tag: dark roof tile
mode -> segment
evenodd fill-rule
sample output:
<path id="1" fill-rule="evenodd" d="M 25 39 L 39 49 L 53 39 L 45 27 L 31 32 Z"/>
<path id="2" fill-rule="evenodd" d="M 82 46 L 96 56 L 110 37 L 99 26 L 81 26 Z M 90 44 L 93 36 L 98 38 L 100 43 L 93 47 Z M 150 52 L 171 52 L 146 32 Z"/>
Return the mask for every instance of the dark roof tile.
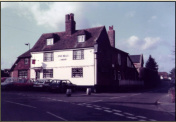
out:
<path id="1" fill-rule="evenodd" d="M 135 63 L 140 63 L 140 59 L 141 55 L 130 55 L 130 57 L 134 64 Z"/>
<path id="2" fill-rule="evenodd" d="M 27 51 L 18 57 L 18 58 L 31 57 L 30 50 Z"/>
<path id="3" fill-rule="evenodd" d="M 31 52 L 45 51 L 54 50 L 71 49 L 78 48 L 93 47 L 96 42 L 94 40 L 99 37 L 100 34 L 105 26 L 100 26 L 102 27 L 88 28 L 90 29 L 77 30 L 71 35 L 66 35 L 66 32 L 60 32 L 50 33 L 42 34 L 42 35 L 31 50 Z M 84 42 L 78 43 L 77 40 L 77 36 L 82 34 L 85 34 L 86 36 L 86 41 Z M 49 45 L 48 47 L 46 44 L 46 39 L 49 38 L 54 38 L 54 45 Z"/>

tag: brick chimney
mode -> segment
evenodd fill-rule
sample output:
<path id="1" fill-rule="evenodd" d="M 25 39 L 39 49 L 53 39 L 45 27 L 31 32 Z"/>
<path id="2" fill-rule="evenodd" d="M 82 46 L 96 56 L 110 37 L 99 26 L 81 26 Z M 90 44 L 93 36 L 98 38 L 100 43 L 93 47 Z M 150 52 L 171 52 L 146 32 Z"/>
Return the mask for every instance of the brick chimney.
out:
<path id="1" fill-rule="evenodd" d="M 113 30 L 113 26 L 109 26 L 108 35 L 110 42 L 111 46 L 114 47 L 115 47 L 115 30 Z"/>
<path id="2" fill-rule="evenodd" d="M 65 30 L 68 36 L 69 35 L 70 35 L 74 33 L 75 31 L 76 22 L 74 20 L 74 14 L 72 13 L 69 14 L 71 15 L 67 14 L 65 17 Z"/>

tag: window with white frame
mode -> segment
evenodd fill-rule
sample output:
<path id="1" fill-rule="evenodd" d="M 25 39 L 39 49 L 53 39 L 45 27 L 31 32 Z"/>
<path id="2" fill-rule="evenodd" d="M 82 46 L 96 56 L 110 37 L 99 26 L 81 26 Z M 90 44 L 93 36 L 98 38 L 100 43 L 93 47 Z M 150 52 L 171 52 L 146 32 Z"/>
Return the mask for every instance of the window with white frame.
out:
<path id="1" fill-rule="evenodd" d="M 53 52 L 47 52 L 45 53 L 44 54 L 44 61 L 53 61 L 54 60 L 53 56 Z"/>
<path id="2" fill-rule="evenodd" d="M 81 50 L 73 50 L 73 60 L 79 60 L 84 59 L 84 50 L 83 49 Z"/>
<path id="3" fill-rule="evenodd" d="M 78 42 L 85 42 L 85 37 L 87 36 L 83 35 L 79 35 L 78 38 Z"/>
<path id="4" fill-rule="evenodd" d="M 19 70 L 18 73 L 18 77 L 21 78 L 27 78 L 28 71 L 26 70 Z"/>
<path id="5" fill-rule="evenodd" d="M 53 38 L 50 38 L 45 41 L 47 41 L 47 45 L 53 45 Z"/>
<path id="6" fill-rule="evenodd" d="M 74 78 L 83 77 L 83 68 L 72 68 L 72 77 Z"/>
<path id="7" fill-rule="evenodd" d="M 24 62 L 25 60 L 25 64 L 28 64 L 28 58 L 25 58 Z"/>
<path id="8" fill-rule="evenodd" d="M 53 78 L 53 69 L 43 69 L 43 78 Z"/>
<path id="9" fill-rule="evenodd" d="M 121 65 L 121 56 L 122 55 L 118 54 L 118 64 Z"/>

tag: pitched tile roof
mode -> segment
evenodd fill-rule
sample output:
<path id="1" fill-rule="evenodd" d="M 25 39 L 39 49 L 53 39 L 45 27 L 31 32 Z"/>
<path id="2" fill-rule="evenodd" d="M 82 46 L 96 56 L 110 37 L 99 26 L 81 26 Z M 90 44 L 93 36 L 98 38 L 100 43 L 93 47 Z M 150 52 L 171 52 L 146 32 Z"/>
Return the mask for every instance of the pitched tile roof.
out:
<path id="1" fill-rule="evenodd" d="M 62 32 L 48 33 L 42 34 L 38 41 L 36 43 L 31 50 L 31 52 L 46 51 L 54 50 L 71 49 L 78 48 L 93 47 L 97 40 L 100 34 L 105 28 L 105 26 L 100 26 L 102 27 L 88 28 L 90 29 L 77 30 L 71 35 L 66 35 L 66 31 Z M 86 35 L 86 41 L 84 42 L 78 43 L 77 40 L 77 36 L 84 34 Z M 54 44 L 52 45 L 46 45 L 46 39 L 48 38 L 54 38 Z"/>
<path id="2" fill-rule="evenodd" d="M 18 58 L 31 57 L 30 50 L 27 51 L 19 56 L 18 57 Z"/>
<path id="3" fill-rule="evenodd" d="M 130 55 L 130 57 L 134 64 L 135 63 L 140 63 L 140 59 L 141 55 Z"/>

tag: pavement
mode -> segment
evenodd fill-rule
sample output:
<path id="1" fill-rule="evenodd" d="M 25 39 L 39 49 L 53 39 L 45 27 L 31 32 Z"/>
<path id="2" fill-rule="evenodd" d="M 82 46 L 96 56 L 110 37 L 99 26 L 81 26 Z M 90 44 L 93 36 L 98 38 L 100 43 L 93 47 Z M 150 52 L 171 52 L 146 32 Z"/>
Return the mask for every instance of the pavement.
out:
<path id="1" fill-rule="evenodd" d="M 172 102 L 171 100 L 171 96 L 169 94 L 165 94 L 164 96 L 160 98 L 157 102 L 157 105 L 161 110 L 166 112 L 174 116 L 175 116 L 175 102 Z"/>

